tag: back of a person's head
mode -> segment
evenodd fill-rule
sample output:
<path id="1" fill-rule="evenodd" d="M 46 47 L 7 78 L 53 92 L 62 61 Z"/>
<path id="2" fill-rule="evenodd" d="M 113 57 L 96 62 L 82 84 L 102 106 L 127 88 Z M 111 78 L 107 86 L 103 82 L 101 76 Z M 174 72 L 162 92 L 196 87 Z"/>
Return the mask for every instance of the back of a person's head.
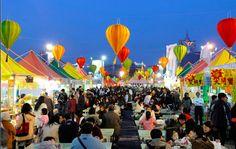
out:
<path id="1" fill-rule="evenodd" d="M 82 117 L 83 115 L 83 111 L 81 110 L 77 110 L 79 111 L 75 111 L 77 112 L 75 113 L 77 117 Z"/>
<path id="2" fill-rule="evenodd" d="M 108 107 L 109 112 L 110 111 L 114 111 L 114 107 L 115 108 L 113 104 L 110 104 Z"/>
<path id="3" fill-rule="evenodd" d="M 43 108 L 41 109 L 42 115 L 47 115 L 48 113 L 48 112 L 47 108 Z"/>
<path id="4" fill-rule="evenodd" d="M 95 119 L 92 117 L 90 117 L 86 119 L 86 122 L 89 122 L 95 124 Z"/>
<path id="5" fill-rule="evenodd" d="M 194 130 L 195 131 L 198 138 L 202 138 L 204 134 L 203 127 L 201 125 L 197 125 Z"/>
<path id="6" fill-rule="evenodd" d="M 95 110 L 96 112 L 95 108 L 91 107 L 89 110 L 89 114 L 95 114 Z"/>
<path id="7" fill-rule="evenodd" d="M 80 134 L 91 134 L 93 127 L 94 126 L 90 123 L 86 122 L 81 126 Z"/>
<path id="8" fill-rule="evenodd" d="M 61 89 L 61 93 L 62 91 L 64 94 L 65 90 L 66 89 Z"/>
<path id="9" fill-rule="evenodd" d="M 31 112 L 32 108 L 31 108 L 30 104 L 26 103 L 22 106 L 21 113 L 22 113 L 26 114 L 30 112 Z"/>
<path id="10" fill-rule="evenodd" d="M 153 129 L 152 131 L 151 129 L 150 135 L 152 139 L 161 138 L 162 134 L 161 130 L 157 129 Z"/>
<path id="11" fill-rule="evenodd" d="M 151 117 L 151 112 L 150 111 L 146 111 L 146 118 L 148 121 Z"/>
<path id="12" fill-rule="evenodd" d="M 223 98 L 228 96 L 224 93 L 219 93 L 218 95 L 218 99 L 222 99 Z"/>
<path id="13" fill-rule="evenodd" d="M 180 120 L 186 120 L 186 116 L 184 114 L 180 114 L 178 118 Z"/>
<path id="14" fill-rule="evenodd" d="M 43 141 L 48 141 L 55 140 L 55 138 L 50 136 L 49 137 L 45 137 Z"/>
<path id="15" fill-rule="evenodd" d="M 216 95 L 212 95 L 211 97 L 212 101 L 218 98 L 217 97 Z"/>
<path id="16" fill-rule="evenodd" d="M 66 113 L 65 116 L 66 121 L 67 120 L 71 119 L 71 114 L 70 113 Z"/>

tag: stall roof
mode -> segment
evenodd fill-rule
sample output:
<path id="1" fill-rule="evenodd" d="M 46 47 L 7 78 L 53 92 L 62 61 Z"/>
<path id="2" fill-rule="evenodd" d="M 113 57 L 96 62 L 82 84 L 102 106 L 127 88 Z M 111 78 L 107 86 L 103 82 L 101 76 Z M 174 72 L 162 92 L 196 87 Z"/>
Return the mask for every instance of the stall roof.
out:
<path id="1" fill-rule="evenodd" d="M 211 62 L 210 61 L 209 67 L 213 67 L 226 64 L 234 63 L 236 62 L 236 58 L 230 53 L 232 52 L 227 51 L 229 50 L 224 49 L 220 51 L 219 51 Z"/>
<path id="2" fill-rule="evenodd" d="M 60 75 L 55 72 L 45 63 L 34 53 L 34 51 L 30 50 L 32 51 L 29 51 L 28 55 L 23 58 L 19 63 L 36 74 L 42 76 L 48 76 L 50 79 L 55 78 L 63 78 Z"/>
<path id="3" fill-rule="evenodd" d="M 7 54 L 3 51 L 1 49 L 1 70 L 2 78 L 0 79 L 5 80 L 9 79 L 9 77 L 14 75 L 18 76 L 19 74 L 19 76 L 24 75 L 22 76 L 30 75 L 34 76 L 36 75 L 32 72 L 28 70 L 24 67 L 15 61 L 9 56 L 8 55 L 8 60 L 6 63 L 6 56 Z"/>
<path id="4" fill-rule="evenodd" d="M 195 74 L 199 73 L 203 70 L 208 66 L 207 62 L 204 61 L 206 60 L 200 60 L 193 68 L 189 73 L 190 74 Z"/>
<path id="5" fill-rule="evenodd" d="M 63 68 L 67 73 L 73 77 L 78 80 L 83 80 L 84 79 L 82 75 L 80 74 L 79 73 L 74 67 L 71 63 L 68 62 L 68 64 L 67 62 Z"/>
<path id="6" fill-rule="evenodd" d="M 192 68 L 192 65 L 189 61 L 183 68 L 183 69 L 179 75 L 177 76 L 179 77 L 183 77 L 190 72 Z"/>
<path id="7" fill-rule="evenodd" d="M 55 60 L 53 60 L 49 65 L 49 67 L 53 70 L 58 74 L 64 78 L 67 78 L 76 79 L 74 78 L 70 75 L 62 68 L 60 67 L 62 66 L 58 66 L 58 62 Z"/>

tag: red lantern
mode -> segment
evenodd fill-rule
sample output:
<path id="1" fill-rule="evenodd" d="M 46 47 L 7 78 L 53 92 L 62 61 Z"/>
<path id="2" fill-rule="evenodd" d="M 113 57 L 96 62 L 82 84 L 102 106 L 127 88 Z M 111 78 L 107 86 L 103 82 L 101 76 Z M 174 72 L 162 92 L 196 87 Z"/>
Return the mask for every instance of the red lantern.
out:
<path id="1" fill-rule="evenodd" d="M 126 47 L 124 47 L 119 51 L 118 56 L 119 60 L 123 63 L 127 58 L 130 52 L 130 50 Z"/>
<path id="2" fill-rule="evenodd" d="M 138 77 L 138 80 L 141 80 L 142 78 L 142 76 L 140 74 Z"/>
<path id="3" fill-rule="evenodd" d="M 155 65 L 153 65 L 152 68 L 153 72 L 155 73 L 159 71 L 159 67 Z"/>
<path id="4" fill-rule="evenodd" d="M 83 69 L 84 63 L 85 65 L 86 59 L 84 57 L 81 57 L 77 58 L 77 63 L 81 69 L 82 67 Z"/>
<path id="5" fill-rule="evenodd" d="M 108 72 L 106 70 L 104 73 L 105 78 L 106 77 L 108 76 Z"/>
<path id="6" fill-rule="evenodd" d="M 222 39 L 228 47 L 229 48 L 231 48 L 234 44 L 236 40 L 236 18 L 227 18 L 222 20 L 217 24 L 217 28 L 218 32 Z"/>

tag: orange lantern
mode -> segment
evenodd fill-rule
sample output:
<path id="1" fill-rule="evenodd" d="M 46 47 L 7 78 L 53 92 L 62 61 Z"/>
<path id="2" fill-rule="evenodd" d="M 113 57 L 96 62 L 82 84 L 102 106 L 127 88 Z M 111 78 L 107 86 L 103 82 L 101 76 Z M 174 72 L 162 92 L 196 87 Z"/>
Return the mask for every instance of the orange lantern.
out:
<path id="1" fill-rule="evenodd" d="M 166 57 L 162 57 L 159 59 L 159 63 L 163 68 L 164 70 L 165 68 L 168 63 L 168 58 Z"/>
<path id="2" fill-rule="evenodd" d="M 106 33 L 106 37 L 109 43 L 116 55 L 118 54 L 120 50 L 124 47 L 130 36 L 130 34 L 129 30 L 126 26 L 119 24 L 114 24 L 112 25 L 111 25 L 107 28 Z"/>
<path id="3" fill-rule="evenodd" d="M 63 46 L 61 45 L 55 45 L 52 50 L 52 53 L 54 57 L 58 62 L 58 66 L 59 68 L 59 64 L 60 60 L 64 54 L 65 50 Z"/>

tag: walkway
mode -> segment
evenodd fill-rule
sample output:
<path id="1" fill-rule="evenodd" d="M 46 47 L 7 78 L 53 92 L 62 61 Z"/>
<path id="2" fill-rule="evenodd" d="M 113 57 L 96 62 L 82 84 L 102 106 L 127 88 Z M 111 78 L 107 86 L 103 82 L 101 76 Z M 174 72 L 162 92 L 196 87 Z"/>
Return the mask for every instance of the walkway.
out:
<path id="1" fill-rule="evenodd" d="M 139 149 L 142 147 L 140 146 L 141 142 L 139 141 L 138 134 L 138 130 L 135 124 L 134 120 L 132 116 L 133 112 L 131 109 L 125 109 L 124 111 L 122 123 L 121 129 L 121 133 L 119 141 L 117 144 L 119 149 Z"/>

